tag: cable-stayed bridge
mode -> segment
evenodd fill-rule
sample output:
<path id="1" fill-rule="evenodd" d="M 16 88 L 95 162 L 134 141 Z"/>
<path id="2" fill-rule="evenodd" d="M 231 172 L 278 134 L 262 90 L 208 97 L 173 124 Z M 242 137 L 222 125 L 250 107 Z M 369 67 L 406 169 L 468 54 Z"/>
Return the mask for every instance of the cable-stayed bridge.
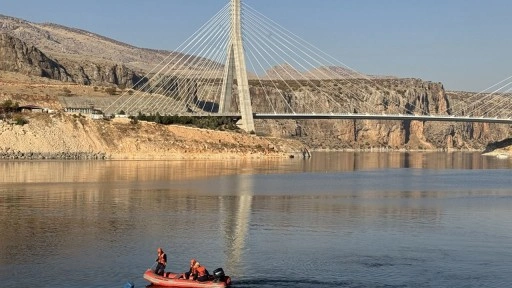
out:
<path id="1" fill-rule="evenodd" d="M 424 95 L 419 96 L 397 85 L 395 78 L 369 76 L 358 72 L 323 52 L 315 46 L 268 18 L 240 0 L 232 0 L 176 49 L 180 53 L 172 53 L 139 82 L 134 89 L 118 97 L 104 108 L 105 113 L 114 114 L 123 111 L 128 114 L 190 115 L 195 116 L 214 115 L 240 118 L 240 127 L 247 131 L 254 131 L 254 119 L 341 119 L 364 120 L 403 120 L 500 123 L 512 124 L 511 102 L 512 76 L 462 101 L 453 102 L 444 95 L 438 94 L 434 100 Z"/>

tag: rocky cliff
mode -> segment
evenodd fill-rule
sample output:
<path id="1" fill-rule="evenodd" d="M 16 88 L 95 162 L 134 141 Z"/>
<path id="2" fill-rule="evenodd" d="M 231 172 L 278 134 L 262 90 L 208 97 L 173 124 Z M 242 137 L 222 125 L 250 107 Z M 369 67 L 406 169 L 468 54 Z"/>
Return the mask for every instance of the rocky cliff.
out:
<path id="1" fill-rule="evenodd" d="M 28 75 L 39 76 L 58 80 L 68 82 L 73 80 L 64 67 L 55 61 L 49 58 L 37 48 L 27 44 L 19 39 L 13 37 L 6 34 L 0 34 L 0 70 L 16 72 Z"/>
<path id="2" fill-rule="evenodd" d="M 94 84 L 99 85 L 106 85 L 110 84 L 128 86 L 134 86 L 142 77 L 124 65 L 115 63 L 104 63 L 100 64 L 88 61 L 78 62 L 66 58 L 59 61 L 48 56 L 36 47 L 7 34 L 0 34 L 0 56 L 2 60 L 0 63 L 0 70 L 14 72 L 18 72 L 23 74 L 44 77 L 65 82 L 88 85 Z"/>
<path id="3" fill-rule="evenodd" d="M 53 73 L 40 75 L 53 79 L 87 85 L 112 85 L 132 87 L 141 80 L 144 76 L 149 74 L 153 68 L 161 65 L 163 60 L 169 63 L 169 67 L 178 67 L 187 73 L 192 70 L 201 71 L 202 68 L 210 66 L 211 60 L 196 57 L 176 52 L 135 47 L 91 32 L 50 23 L 35 23 L 12 17 L 0 15 L 0 34 L 7 34 L 5 37 L 38 51 L 37 53 L 44 55 L 39 66 L 50 66 L 59 65 L 59 70 L 64 69 L 66 73 L 57 74 Z M 30 66 L 37 63 L 30 62 L 24 71 L 14 69 L 13 62 L 27 62 L 24 54 L 17 54 L 11 43 L 3 43 L 0 49 L 8 57 L 9 65 L 4 65 L 0 70 L 25 72 L 38 69 Z M 218 72 L 223 73 L 222 66 Z"/>
<path id="4" fill-rule="evenodd" d="M 335 120 L 309 120 L 293 121 L 256 120 L 258 133 L 279 137 L 289 137 L 298 139 L 313 149 L 379 149 L 448 150 L 454 149 L 469 150 L 483 150 L 487 144 L 508 138 L 511 133 L 510 125 L 479 123 L 462 123 L 415 121 Z M 316 93 L 313 98 L 301 97 L 299 92 L 286 94 L 289 98 L 286 104 L 297 112 L 305 112 L 303 107 L 312 107 L 321 103 L 326 107 L 334 103 L 343 103 L 344 110 L 357 113 L 361 102 L 366 102 L 373 107 L 376 113 L 430 115 L 428 114 L 449 115 L 453 106 L 470 99 L 466 93 L 446 92 L 442 84 L 415 79 L 377 79 L 367 80 L 362 79 L 349 81 L 336 80 L 340 90 L 333 100 L 322 93 Z M 254 109 L 257 111 L 268 110 L 268 98 L 273 99 L 276 110 L 287 110 L 283 103 L 278 101 L 279 95 L 275 88 L 253 83 L 251 90 Z M 348 95 L 341 87 L 351 86 L 351 91 L 357 91 L 352 95 Z"/>
<path id="5" fill-rule="evenodd" d="M 87 31 L 83 30 L 50 23 L 34 23 L 22 19 L 0 15 L 0 33 L 4 33 L 21 40 L 29 45 L 37 47 L 48 56 L 52 58 L 61 60 L 65 58 L 78 62 L 87 61 L 102 64 L 103 62 L 118 63 L 122 63 L 131 69 L 137 71 L 145 71 L 155 66 L 171 53 L 166 51 L 139 48 Z"/>

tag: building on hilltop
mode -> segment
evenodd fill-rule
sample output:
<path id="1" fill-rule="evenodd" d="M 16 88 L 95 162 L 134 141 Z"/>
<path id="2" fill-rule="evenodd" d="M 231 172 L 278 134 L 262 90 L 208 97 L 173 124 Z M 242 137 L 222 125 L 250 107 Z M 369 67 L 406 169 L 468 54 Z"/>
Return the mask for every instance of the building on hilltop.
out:
<path id="1" fill-rule="evenodd" d="M 105 118 L 104 114 L 101 110 L 97 109 L 95 109 L 92 105 L 89 107 L 67 107 L 65 108 L 65 112 L 71 114 L 80 114 L 85 115 L 91 118 L 96 120 Z"/>
<path id="2" fill-rule="evenodd" d="M 25 105 L 17 107 L 17 111 L 20 112 L 35 112 L 39 113 L 46 112 L 46 114 L 49 110 L 46 108 L 41 107 L 36 105 Z"/>

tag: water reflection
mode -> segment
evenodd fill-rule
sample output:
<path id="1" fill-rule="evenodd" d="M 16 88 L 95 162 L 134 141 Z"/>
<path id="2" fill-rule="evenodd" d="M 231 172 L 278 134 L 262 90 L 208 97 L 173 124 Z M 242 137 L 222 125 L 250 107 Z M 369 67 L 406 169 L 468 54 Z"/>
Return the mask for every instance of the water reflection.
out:
<path id="1" fill-rule="evenodd" d="M 441 169 L 484 169 L 511 168 L 512 161 L 508 160 L 501 160 L 494 157 L 483 156 L 481 153 L 471 152 L 455 152 L 451 153 L 441 152 L 340 152 L 318 152 L 313 155 L 309 165 L 305 165 L 305 171 L 348 171 L 371 170 L 389 168 Z"/>
<path id="2" fill-rule="evenodd" d="M 31 161 L 0 161 L 0 183 L 36 183 L 99 182 L 103 183 L 122 182 L 137 183 L 141 181 L 161 181 L 195 179 L 238 174 L 259 174 L 324 171 L 348 171 L 371 170 L 386 168 L 458 169 L 481 169 L 512 168 L 512 160 L 506 160 L 483 156 L 479 153 L 456 152 L 452 153 L 438 152 L 410 152 L 406 153 L 394 152 L 316 152 L 311 159 L 248 159 L 221 161 L 216 160 L 208 161 Z"/>
<path id="3" fill-rule="evenodd" d="M 229 182 L 235 187 L 223 187 L 223 191 L 235 191 L 236 195 L 229 195 L 220 198 L 220 210 L 224 234 L 224 238 L 226 243 L 226 265 L 227 270 L 238 275 L 242 275 L 246 272 L 243 270 L 242 259 L 246 246 L 246 241 L 249 227 L 253 198 L 253 175 L 241 175 L 234 180 Z"/>
<path id="4" fill-rule="evenodd" d="M 508 221 L 512 209 L 509 170 L 493 168 L 507 168 L 511 163 L 473 153 L 345 153 L 315 153 L 312 159 L 281 159 L 226 161 L 98 161 L 0 162 L 0 281 L 4 287 L 65 287 L 71 281 L 79 287 L 118 287 L 128 279 L 136 279 L 136 286 L 146 285 L 140 274 L 152 264 L 155 246 L 164 246 L 172 259 L 169 270 L 184 271 L 190 257 L 197 257 L 212 270 L 218 265 L 246 286 L 271 286 L 276 283 L 296 286 L 298 280 L 305 283 L 351 283 L 365 288 L 379 283 L 400 286 L 396 279 L 419 272 L 419 268 L 428 266 L 432 277 L 445 270 L 457 273 L 460 262 L 481 258 L 480 264 L 489 259 L 510 259 L 512 222 Z M 295 268 L 286 279 L 269 280 L 267 276 L 291 264 Z M 329 264 L 332 269 L 357 278 L 353 283 L 342 276 L 318 277 Z M 496 274 L 502 267 L 491 261 L 494 270 L 486 274 L 507 279 L 507 274 Z M 478 251 L 480 243 L 490 243 L 480 255 L 465 256 L 468 251 Z M 34 277 L 19 277 L 28 269 Z M 27 252 L 31 259 L 27 264 Z"/>

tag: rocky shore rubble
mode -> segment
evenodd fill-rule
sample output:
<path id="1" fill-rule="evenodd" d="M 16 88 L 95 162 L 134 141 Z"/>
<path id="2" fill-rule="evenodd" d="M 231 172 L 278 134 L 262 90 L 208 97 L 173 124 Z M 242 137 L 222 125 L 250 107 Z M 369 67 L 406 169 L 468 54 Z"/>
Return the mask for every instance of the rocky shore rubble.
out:
<path id="1" fill-rule="evenodd" d="M 7 160 L 106 160 L 110 158 L 106 153 L 98 152 L 60 152 L 52 153 L 48 152 L 44 153 L 40 152 L 33 152 L 13 151 L 9 149 L 5 149 L 4 151 L 0 150 L 0 159 Z"/>

